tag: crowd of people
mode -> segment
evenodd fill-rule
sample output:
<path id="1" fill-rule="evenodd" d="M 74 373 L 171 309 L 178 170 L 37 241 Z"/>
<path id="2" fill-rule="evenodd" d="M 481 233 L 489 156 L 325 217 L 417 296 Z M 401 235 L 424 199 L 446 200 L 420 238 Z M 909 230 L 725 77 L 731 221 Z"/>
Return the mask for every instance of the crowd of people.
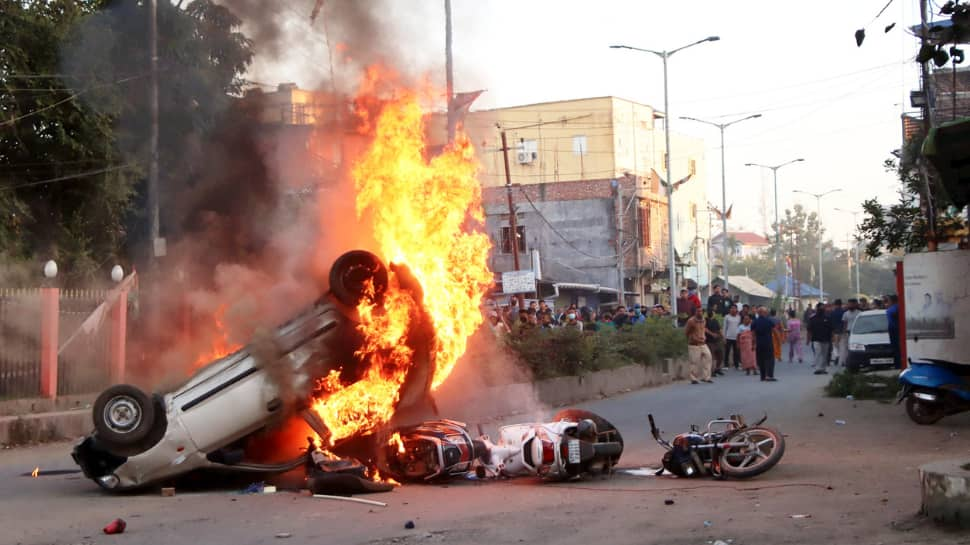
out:
<path id="1" fill-rule="evenodd" d="M 781 361 L 803 363 L 809 350 L 815 375 L 827 374 L 831 365 L 846 364 L 849 349 L 848 334 L 855 319 L 865 310 L 881 309 L 886 311 L 897 368 L 899 367 L 898 300 L 895 294 L 870 302 L 866 298 L 848 299 L 846 304 L 840 299 L 811 306 L 800 316 L 792 308 L 779 315 L 777 309 L 743 304 L 725 288 L 715 285 L 704 306 L 696 289 L 682 289 L 676 301 L 677 322 L 684 330 L 687 339 L 691 384 L 709 383 L 732 368 L 760 378 L 763 382 L 775 382 L 775 363 Z M 605 327 L 621 328 L 643 322 L 650 318 L 673 317 L 664 305 L 644 306 L 635 303 L 629 310 L 621 305 L 614 310 L 600 313 L 590 307 L 573 305 L 560 309 L 553 309 L 544 301 L 531 301 L 526 308 L 518 308 L 513 298 L 508 306 L 494 308 L 489 314 L 489 323 L 495 336 L 522 335 L 537 329 L 571 328 L 580 332 L 598 330 Z"/>
<path id="2" fill-rule="evenodd" d="M 804 363 L 803 342 L 811 350 L 814 375 L 826 375 L 830 365 L 846 365 L 849 349 L 849 332 L 855 320 L 863 311 L 876 309 L 885 310 L 896 367 L 900 368 L 898 328 L 898 299 L 896 295 L 889 295 L 870 303 L 866 298 L 848 299 L 845 307 L 841 299 L 834 300 L 831 304 L 822 302 L 807 308 L 800 320 L 794 309 L 788 309 L 782 317 L 776 310 L 761 306 L 754 308 L 731 299 L 727 291 L 715 286 L 708 300 L 706 314 L 698 304 L 691 303 L 688 309 L 693 315 L 684 322 L 688 345 L 688 355 L 691 363 L 690 378 L 692 384 L 711 383 L 713 376 L 723 375 L 726 369 L 732 368 L 759 377 L 761 381 L 775 382 L 775 362 L 782 361 L 786 351 L 788 362 Z"/>

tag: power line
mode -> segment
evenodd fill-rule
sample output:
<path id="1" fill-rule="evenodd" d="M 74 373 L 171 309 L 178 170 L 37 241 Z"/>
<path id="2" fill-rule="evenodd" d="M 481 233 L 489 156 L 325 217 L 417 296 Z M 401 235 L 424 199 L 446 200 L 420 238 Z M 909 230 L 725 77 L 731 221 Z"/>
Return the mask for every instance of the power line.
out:
<path id="1" fill-rule="evenodd" d="M 116 85 L 144 77 L 150 74 L 141 74 L 98 85 L 94 85 L 72 94 L 66 98 L 44 107 L 12 118 L 4 121 L 0 122 L 0 127 L 13 125 L 15 123 L 26 118 L 33 116 L 73 100 L 84 93 L 96 89 Z"/>
<path id="2" fill-rule="evenodd" d="M 46 184 L 81 178 L 125 169 L 136 165 L 136 163 L 127 163 L 129 164 L 115 166 L 97 170 L 73 174 L 39 181 L 31 182 L 9 186 L 0 187 L 0 191 L 9 190 Z"/>
<path id="3" fill-rule="evenodd" d="M 551 230 L 565 243 L 572 249 L 582 255 L 594 259 L 616 259 L 618 255 L 606 256 L 595 256 L 587 253 L 575 246 L 559 232 L 539 210 L 521 186 L 519 186 L 519 190 L 526 199 L 535 212 L 549 228 Z"/>

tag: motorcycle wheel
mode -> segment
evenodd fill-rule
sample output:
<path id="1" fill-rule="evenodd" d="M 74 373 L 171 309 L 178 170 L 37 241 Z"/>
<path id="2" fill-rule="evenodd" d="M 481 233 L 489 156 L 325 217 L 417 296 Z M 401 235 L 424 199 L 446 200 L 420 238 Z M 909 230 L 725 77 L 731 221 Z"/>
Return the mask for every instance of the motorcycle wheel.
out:
<path id="1" fill-rule="evenodd" d="M 558 412 L 553 416 L 553 421 L 560 421 L 565 420 L 571 422 L 578 422 L 586 419 L 591 420 L 596 424 L 598 435 L 598 443 L 616 443 L 619 447 L 615 455 L 608 455 L 607 460 L 610 467 L 615 466 L 622 454 L 624 444 L 622 436 L 614 425 L 604 418 L 596 414 L 589 411 L 578 409 L 566 409 Z"/>
<path id="2" fill-rule="evenodd" d="M 721 454 L 719 461 L 722 474 L 730 478 L 749 478 L 762 474 L 776 465 L 783 456 L 785 449 L 784 436 L 778 431 L 772 428 L 760 426 L 746 429 L 733 436 L 731 442 L 745 441 L 746 445 L 739 448 L 725 449 Z"/>
<path id="3" fill-rule="evenodd" d="M 911 420 L 920 425 L 933 425 L 945 416 L 945 407 L 941 404 L 924 402 L 911 395 L 906 398 L 906 411 Z"/>

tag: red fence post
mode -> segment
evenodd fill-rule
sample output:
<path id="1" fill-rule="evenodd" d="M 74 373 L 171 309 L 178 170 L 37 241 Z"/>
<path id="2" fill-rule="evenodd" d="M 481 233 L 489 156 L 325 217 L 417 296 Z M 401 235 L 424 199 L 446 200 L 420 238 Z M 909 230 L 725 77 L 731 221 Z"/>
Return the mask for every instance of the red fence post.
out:
<path id="1" fill-rule="evenodd" d="M 127 289 L 121 289 L 115 302 L 110 311 L 110 379 L 113 384 L 123 383 L 125 379 L 126 355 L 127 298 Z"/>
<path id="2" fill-rule="evenodd" d="M 59 288 L 41 288 L 41 332 L 40 355 L 41 359 L 40 380 L 40 393 L 42 397 L 52 399 L 57 397 L 59 326 Z"/>

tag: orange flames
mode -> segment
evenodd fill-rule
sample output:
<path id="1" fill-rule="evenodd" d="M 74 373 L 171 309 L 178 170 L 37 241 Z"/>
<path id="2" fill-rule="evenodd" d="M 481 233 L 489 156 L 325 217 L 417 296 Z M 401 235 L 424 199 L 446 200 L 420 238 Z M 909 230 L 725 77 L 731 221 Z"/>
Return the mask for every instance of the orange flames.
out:
<path id="1" fill-rule="evenodd" d="M 480 188 L 476 175 L 477 165 L 472 146 L 463 134 L 439 156 L 425 159 L 424 114 L 417 91 L 395 89 L 391 100 L 375 102 L 372 92 L 395 78 L 376 66 L 367 71 L 362 89 L 366 94 L 355 99 L 362 127 L 370 127 L 374 110 L 373 143 L 352 169 L 358 217 L 366 228 L 370 228 L 379 247 L 377 252 L 386 263 L 406 264 L 423 289 L 423 306 L 435 330 L 435 343 L 432 350 L 433 389 L 443 383 L 466 348 L 468 339 L 481 323 L 480 301 L 493 276 L 486 265 L 490 242 L 484 233 L 469 228 L 469 221 L 483 223 Z M 362 379 L 350 385 L 341 384 L 337 373 L 332 373 L 319 384 L 324 393 L 312 406 L 331 432 L 329 442 L 374 430 L 391 419 L 414 355 L 406 342 L 416 317 L 421 315 L 411 294 L 401 288 L 393 272 L 380 309 L 375 309 L 367 299 L 359 305 L 360 330 L 365 340 L 357 354 L 369 365 Z"/>
<path id="2" fill-rule="evenodd" d="M 213 317 L 215 328 L 215 336 L 209 349 L 198 356 L 192 366 L 193 371 L 215 360 L 223 357 L 234 352 L 240 348 L 240 346 L 229 342 L 227 330 L 224 321 L 227 305 L 223 304 L 218 308 Z"/>

